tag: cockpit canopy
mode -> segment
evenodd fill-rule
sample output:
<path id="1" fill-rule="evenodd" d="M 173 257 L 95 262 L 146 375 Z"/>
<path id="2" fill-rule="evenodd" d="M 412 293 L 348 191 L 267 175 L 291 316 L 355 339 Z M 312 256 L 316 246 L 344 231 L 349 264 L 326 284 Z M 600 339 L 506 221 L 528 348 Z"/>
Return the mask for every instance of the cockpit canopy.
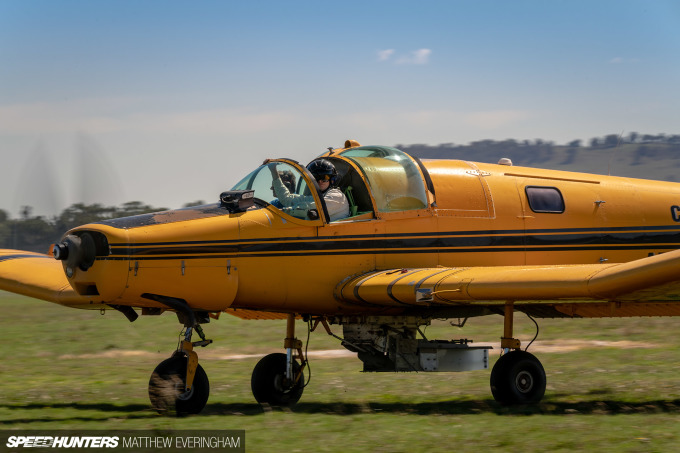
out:
<path id="1" fill-rule="evenodd" d="M 391 212 L 427 208 L 427 196 L 425 186 L 418 166 L 409 155 L 395 148 L 379 146 L 365 146 L 344 150 L 338 155 L 347 158 L 359 167 L 368 183 L 376 205 L 376 209 L 380 212 Z"/>
<path id="2" fill-rule="evenodd" d="M 426 187 L 419 167 L 415 161 L 405 153 L 395 148 L 380 146 L 363 146 L 346 149 L 339 152 L 326 154 L 322 157 L 331 161 L 336 167 L 338 174 L 336 181 L 342 191 L 346 193 L 351 200 L 356 199 L 360 213 L 370 211 L 384 213 L 422 209 L 427 208 L 428 202 Z M 324 209 L 318 206 L 318 197 L 313 196 L 317 189 L 304 168 L 291 161 L 273 161 L 259 167 L 234 186 L 231 190 L 253 190 L 256 198 L 269 203 L 290 215 L 302 219 L 316 219 Z M 273 165 L 279 177 L 275 179 L 271 169 Z"/>

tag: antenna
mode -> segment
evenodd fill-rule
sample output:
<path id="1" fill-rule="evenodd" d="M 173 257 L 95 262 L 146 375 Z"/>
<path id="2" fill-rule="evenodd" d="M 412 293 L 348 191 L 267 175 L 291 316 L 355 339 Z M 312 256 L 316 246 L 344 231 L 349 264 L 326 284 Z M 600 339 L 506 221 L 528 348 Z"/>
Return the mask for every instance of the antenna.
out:
<path id="1" fill-rule="evenodd" d="M 624 133 L 624 130 L 622 130 L 617 141 L 617 144 L 610 157 L 608 164 L 608 176 L 611 176 L 611 164 L 613 159 L 617 152 L 622 141 L 622 137 Z"/>

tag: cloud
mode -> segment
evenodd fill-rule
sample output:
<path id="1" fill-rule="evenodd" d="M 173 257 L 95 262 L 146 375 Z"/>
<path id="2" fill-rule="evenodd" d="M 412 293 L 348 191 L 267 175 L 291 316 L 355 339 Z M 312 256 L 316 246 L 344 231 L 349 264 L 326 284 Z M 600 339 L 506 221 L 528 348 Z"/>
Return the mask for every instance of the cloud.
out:
<path id="1" fill-rule="evenodd" d="M 119 129 L 119 123 L 115 118 L 104 116 L 99 113 L 87 113 L 78 108 L 62 103 L 29 103 L 4 106 L 0 106 L 0 133 L 11 134 L 54 133 L 68 131 L 73 132 L 83 128 L 97 132 L 107 132 Z"/>
<path id="2" fill-rule="evenodd" d="M 506 131 L 521 124 L 532 117 L 532 113 L 525 110 L 493 110 L 470 112 L 450 110 L 424 110 L 394 112 L 381 110 L 358 112 L 338 116 L 331 121 L 339 129 L 353 130 L 359 136 L 369 136 L 384 135 L 387 143 L 393 143 L 402 139 L 411 144 L 421 139 L 430 144 L 435 136 L 450 141 L 456 138 L 457 132 L 482 136 L 493 132 L 506 133 Z M 323 125 L 319 123 L 318 128 L 323 130 Z"/>
<path id="3" fill-rule="evenodd" d="M 387 49 L 385 50 L 381 50 L 377 52 L 378 57 L 378 61 L 384 61 L 389 60 L 394 53 L 396 51 L 393 49 Z"/>
<path id="4" fill-rule="evenodd" d="M 403 56 L 399 58 L 396 62 L 397 64 L 414 65 L 424 65 L 429 63 L 429 58 L 433 50 L 424 48 L 409 52 L 408 56 Z"/>
<path id="5" fill-rule="evenodd" d="M 169 111 L 146 110 L 133 99 L 118 103 L 112 101 L 91 99 L 77 102 L 22 104 L 0 107 L 0 136 L 11 137 L 16 141 L 38 136 L 49 138 L 51 144 L 76 132 L 81 131 L 100 137 L 111 149 L 128 147 L 181 150 L 198 143 L 207 148 L 229 145 L 246 149 L 257 143 L 257 149 L 272 149 L 284 143 L 299 143 L 302 136 L 305 146 L 313 147 L 331 141 L 340 142 L 347 138 L 358 138 L 387 144 L 420 142 L 425 143 L 465 140 L 481 137 L 493 138 L 513 135 L 512 131 L 525 126 L 533 114 L 529 111 L 508 109 L 467 111 L 451 109 L 370 109 L 359 112 L 340 111 L 319 116 L 317 110 L 296 107 L 266 110 L 247 108 L 211 108 Z M 123 109 L 121 103 L 132 108 Z"/>
<path id="6" fill-rule="evenodd" d="M 431 49 L 424 48 L 412 51 L 405 55 L 397 55 L 397 59 L 392 59 L 396 52 L 395 49 L 388 49 L 377 51 L 378 62 L 382 62 L 390 60 L 394 61 L 394 64 L 403 65 L 424 65 L 429 63 L 429 58 L 432 53 Z"/>
<path id="7" fill-rule="evenodd" d="M 142 113 L 131 115 L 125 120 L 125 127 L 145 132 L 160 133 L 170 131 L 186 134 L 205 134 L 223 136 L 239 136 L 267 132 L 280 131 L 299 123 L 301 119 L 292 112 L 280 111 L 259 112 L 242 109 L 210 109 L 193 111 L 162 114 L 156 113 Z"/>
<path id="8" fill-rule="evenodd" d="M 41 134 L 72 133 L 81 130 L 94 134 L 127 132 L 136 131 L 148 133 L 164 133 L 168 132 L 189 134 L 240 135 L 270 131 L 279 131 L 294 124 L 301 119 L 291 112 L 277 110 L 262 112 L 238 108 L 226 109 L 207 109 L 187 111 L 165 112 L 144 111 L 135 100 L 120 101 L 116 102 L 106 99 L 85 99 L 80 101 L 49 103 L 31 103 L 0 106 L 0 134 Z M 128 109 L 120 110 L 120 104 L 127 105 Z"/>

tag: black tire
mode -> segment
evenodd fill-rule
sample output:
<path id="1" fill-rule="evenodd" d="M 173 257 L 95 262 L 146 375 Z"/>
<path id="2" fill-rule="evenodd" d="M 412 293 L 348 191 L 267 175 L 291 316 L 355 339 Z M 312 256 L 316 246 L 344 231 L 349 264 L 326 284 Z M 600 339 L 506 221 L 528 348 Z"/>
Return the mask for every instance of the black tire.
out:
<path id="1" fill-rule="evenodd" d="M 179 416 L 189 414 L 199 414 L 205 406 L 209 396 L 209 382 L 206 374 L 200 364 L 197 365 L 192 388 L 188 393 L 184 391 L 186 383 L 186 376 L 187 356 L 176 354 L 160 363 L 152 373 L 149 383 L 149 396 L 152 406 L 160 413 L 172 413 Z"/>
<path id="2" fill-rule="evenodd" d="M 537 403 L 543 398 L 547 383 L 545 371 L 539 360 L 531 354 L 525 351 L 512 351 L 499 358 L 492 370 L 490 380 L 492 395 L 498 403 L 506 405 L 529 404 Z"/>
<path id="3" fill-rule="evenodd" d="M 286 354 L 280 353 L 273 353 L 264 357 L 258 362 L 253 371 L 251 381 L 251 386 L 252 392 L 256 400 L 260 403 L 265 403 L 275 406 L 291 406 L 298 402 L 304 390 L 304 372 L 300 377 L 297 382 L 293 383 L 286 382 Z M 300 365 L 294 361 L 294 374 L 297 375 L 300 370 Z"/>

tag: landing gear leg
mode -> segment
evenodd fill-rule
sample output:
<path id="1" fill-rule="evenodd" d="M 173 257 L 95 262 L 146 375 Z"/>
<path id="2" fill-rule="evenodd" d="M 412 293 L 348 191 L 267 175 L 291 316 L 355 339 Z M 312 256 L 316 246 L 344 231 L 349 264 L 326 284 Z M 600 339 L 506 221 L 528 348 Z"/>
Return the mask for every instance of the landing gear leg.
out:
<path id="1" fill-rule="evenodd" d="M 504 335 L 501 339 L 501 347 L 504 351 L 504 355 L 497 361 L 492 370 L 490 380 L 492 394 L 495 400 L 503 405 L 527 404 L 536 403 L 540 401 L 544 395 L 546 387 L 546 376 L 543 367 L 538 359 L 530 353 L 520 350 L 520 341 L 513 338 L 513 323 L 514 307 L 512 302 L 507 302 L 505 306 L 504 327 Z"/>
<path id="2" fill-rule="evenodd" d="M 251 389 L 256 400 L 260 403 L 265 403 L 275 406 L 292 406 L 299 400 L 303 392 L 305 383 L 304 370 L 307 362 L 302 351 L 302 342 L 295 338 L 295 314 L 289 314 L 287 321 L 287 334 L 284 343 L 285 353 L 273 353 L 262 358 L 254 368 L 251 380 Z"/>
<path id="3" fill-rule="evenodd" d="M 206 340 L 200 325 L 196 323 L 194 327 L 186 326 L 184 339 L 172 356 L 159 364 L 152 374 L 149 383 L 149 397 L 153 407 L 160 413 L 172 412 L 177 415 L 194 414 L 200 413 L 205 406 L 209 396 L 209 383 L 206 373 L 198 363 L 198 357 L 193 348 L 197 346 L 205 346 L 213 341 Z M 193 342 L 191 340 L 194 330 L 201 337 L 201 341 Z"/>

